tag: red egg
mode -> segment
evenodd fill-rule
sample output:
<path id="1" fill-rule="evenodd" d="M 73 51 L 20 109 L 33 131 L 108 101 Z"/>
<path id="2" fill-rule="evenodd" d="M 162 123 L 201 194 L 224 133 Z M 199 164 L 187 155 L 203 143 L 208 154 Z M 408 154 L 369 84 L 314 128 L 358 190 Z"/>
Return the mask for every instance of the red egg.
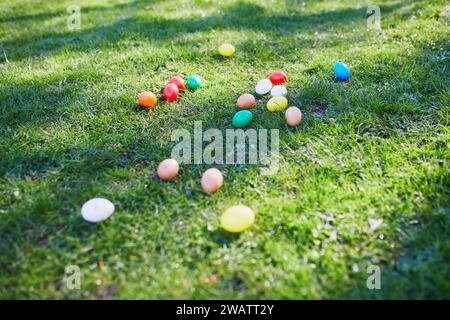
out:
<path id="1" fill-rule="evenodd" d="M 182 91 L 185 85 L 185 81 L 179 76 L 174 76 L 169 80 L 169 84 L 172 83 L 176 85 L 178 87 L 179 91 Z"/>
<path id="2" fill-rule="evenodd" d="M 173 83 L 169 83 L 165 88 L 163 94 L 164 96 L 167 101 L 172 101 L 176 100 L 179 94 L 179 90 L 177 85 Z"/>
<path id="3" fill-rule="evenodd" d="M 271 73 L 269 78 L 272 83 L 272 84 L 277 85 L 281 84 L 287 81 L 288 79 L 287 75 L 283 72 L 284 71 L 279 70 Z"/>

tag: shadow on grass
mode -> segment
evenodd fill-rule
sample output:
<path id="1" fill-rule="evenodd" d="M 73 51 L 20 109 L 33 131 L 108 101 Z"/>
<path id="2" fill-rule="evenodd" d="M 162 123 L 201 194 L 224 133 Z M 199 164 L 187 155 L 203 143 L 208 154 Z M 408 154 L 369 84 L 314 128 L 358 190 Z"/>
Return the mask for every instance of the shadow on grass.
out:
<path id="1" fill-rule="evenodd" d="M 122 180 L 110 172 L 117 170 L 141 170 L 150 164 L 142 158 L 158 159 L 167 151 L 147 140 L 122 137 L 119 141 L 122 145 L 121 150 L 108 149 L 101 145 L 71 146 L 39 151 L 27 150 L 2 157 L 0 173 L 22 179 L 35 175 L 45 175 L 59 168 L 62 176 L 68 175 L 77 181 L 57 181 L 47 186 L 45 191 L 24 208 L 16 209 L 21 212 L 1 221 L 2 237 L 8 240 L 2 241 L 2 255 L 18 262 L 23 254 L 21 248 L 31 253 L 37 248 L 44 246 L 51 248 L 71 248 L 71 240 L 50 238 L 54 234 L 70 238 L 85 239 L 94 229 L 102 236 L 103 226 L 87 226 L 73 211 L 75 203 L 81 203 L 85 194 L 95 194 L 97 181 L 106 186 L 113 185 Z M 437 203 L 430 192 L 427 196 L 432 204 L 420 209 L 425 215 L 419 219 L 423 229 L 418 232 L 412 226 L 406 225 L 409 243 L 398 253 L 401 259 L 395 265 L 387 267 L 387 272 L 393 281 L 405 286 L 406 290 L 411 290 L 411 277 L 423 277 L 417 283 L 417 290 L 425 297 L 445 298 L 449 291 L 445 279 L 448 269 L 442 270 L 448 260 L 448 216 L 441 212 L 448 209 L 448 203 L 441 199 Z M 331 81 L 315 82 L 302 88 L 302 92 L 291 97 L 291 102 L 302 107 L 306 116 L 303 128 L 293 129 L 296 133 L 311 130 L 317 124 L 329 121 L 330 115 L 340 116 L 341 125 L 354 125 L 353 113 L 358 112 L 368 116 L 361 127 L 355 127 L 359 134 L 387 138 L 398 130 L 399 122 L 388 122 L 393 115 L 404 116 L 412 112 L 407 109 L 395 109 L 393 104 L 382 109 L 373 109 L 373 96 L 352 97 L 350 101 L 360 106 L 358 110 L 344 109 L 336 98 L 336 93 L 343 94 L 345 89 L 339 88 L 342 84 Z M 62 80 L 62 76 L 46 87 L 37 88 L 33 83 L 18 84 L 14 90 L 4 89 L 0 94 L 10 107 L 2 116 L 3 123 L 11 125 L 35 125 L 54 124 L 64 116 L 64 102 L 85 97 L 86 93 L 73 96 L 66 91 L 51 86 Z M 182 32 L 196 32 L 214 28 L 234 28 L 249 28 L 253 21 L 239 22 L 241 15 L 246 16 L 256 11 L 256 20 L 260 20 L 262 25 L 274 22 L 279 25 L 285 18 L 292 30 L 315 22 L 332 18 L 337 13 L 309 16 L 302 22 L 300 17 L 277 17 L 272 21 L 270 17 L 264 17 L 264 10 L 248 6 L 234 12 L 232 8 L 222 17 L 213 17 L 194 19 L 182 19 L 173 31 L 168 31 L 161 37 L 166 40 L 179 28 L 188 28 Z M 132 194 L 124 192 L 121 200 L 127 200 L 127 209 L 138 211 L 143 202 L 155 211 L 158 207 L 170 210 L 179 206 L 178 199 L 187 202 L 192 201 L 196 193 L 189 192 L 182 181 L 174 189 L 171 184 L 160 184 L 152 176 L 146 189 L 143 184 L 133 188 L 124 183 L 123 190 L 130 188 Z M 153 31 L 168 27 L 174 21 L 164 20 L 138 23 L 138 27 L 132 27 L 131 33 L 142 32 L 150 38 Z M 217 230 L 206 236 L 220 246 L 231 243 L 240 237 Z M 264 128 L 283 127 L 279 114 L 271 114 L 264 118 L 255 119 L 256 124 Z M 448 174 L 429 181 L 423 176 L 423 184 L 430 183 L 439 195 L 448 195 L 448 190 L 441 187 L 448 184 Z M 36 110 L 36 104 L 28 109 L 23 103 L 24 95 L 32 95 L 44 106 L 44 110 Z M 106 28 L 107 37 L 128 27 L 128 21 L 123 21 Z M 20 272 L 20 266 L 1 264 L 1 271 L 13 276 Z M 175 214 L 169 217 L 162 224 L 174 225 L 179 217 Z M 359 11 L 351 10 L 340 14 L 359 17 Z M 428 261 L 433 272 L 423 276 Z M 2 204 L 10 207 L 15 204 L 11 198 Z M 184 120 L 188 124 L 196 119 L 194 114 Z M 349 282 L 357 287 L 362 283 L 359 279 Z M 108 254 L 113 254 L 115 250 L 107 246 L 105 250 Z M 433 94 L 437 91 L 427 91 L 432 87 L 423 87 L 427 94 Z M 406 296 L 417 297 L 416 292 L 406 292 Z M 92 30 L 78 35 L 87 38 Z M 64 45 L 57 41 L 52 50 Z M 172 192 L 186 193 L 176 198 Z M 54 202 L 50 196 L 52 191 L 57 195 Z M 282 128 L 282 135 L 293 130 Z M 56 215 L 52 217 L 45 215 L 47 210 Z M 121 104 L 123 97 L 111 103 Z M 341 86 L 351 85 L 353 80 Z M 438 286 L 429 286 L 436 281 Z M 347 291 L 344 296 L 353 295 Z M 64 35 L 58 39 L 64 41 Z M 419 123 L 420 119 L 416 119 L 414 123 Z M 414 267 L 417 261 L 422 262 Z M 149 195 L 155 195 L 149 200 Z M 197 265 L 193 262 L 191 268 Z"/>
<path id="2" fill-rule="evenodd" d="M 357 277 L 352 280 L 350 289 L 344 297 L 352 299 L 432 299 L 443 300 L 450 298 L 450 287 L 448 280 L 450 269 L 448 262 L 450 258 L 450 244 L 448 240 L 450 235 L 450 226 L 449 222 L 450 212 L 450 191 L 447 187 L 450 183 L 450 177 L 447 171 L 442 170 L 441 174 L 435 173 L 422 177 L 422 185 L 429 187 L 424 200 L 416 204 L 414 210 L 415 216 L 399 217 L 399 224 L 397 228 L 398 241 L 401 245 L 401 250 L 396 250 L 393 259 L 376 263 L 367 261 Z M 380 266 L 380 289 L 367 289 L 367 279 L 374 273 L 367 273 L 366 268 L 370 265 Z"/>
<path id="3" fill-rule="evenodd" d="M 158 43 L 176 43 L 182 34 L 190 34 L 212 30 L 253 30 L 278 38 L 281 34 L 285 35 L 289 33 L 298 32 L 306 33 L 311 32 L 324 32 L 331 29 L 339 30 L 366 21 L 365 8 L 347 8 L 331 11 L 312 14 L 273 15 L 266 12 L 265 8 L 259 5 L 244 2 L 240 2 L 234 5 L 226 7 L 220 15 L 213 15 L 205 17 L 195 17 L 171 19 L 159 17 L 130 17 L 114 21 L 106 26 L 97 27 L 77 32 L 47 32 L 19 37 L 13 40 L 3 42 L 3 46 L 10 54 L 9 60 L 19 60 L 34 56 L 40 52 L 49 54 L 63 48 L 73 51 L 79 51 L 111 47 L 116 42 L 135 38 L 139 36 Z M 87 13 L 108 10 L 121 10 L 125 8 L 139 9 L 146 2 L 137 1 L 130 4 L 125 4 L 114 7 L 88 7 L 84 9 Z M 59 16 L 61 12 L 34 15 L 17 17 L 17 19 L 35 19 Z M 400 4 L 383 7 L 383 14 L 386 16 L 399 8 Z M 312 45 L 313 40 L 302 40 L 297 46 L 307 47 Z M 195 43 L 188 42 L 183 44 L 190 47 Z M 9 17 L 10 21 L 15 21 L 13 17 Z"/>
<path id="4" fill-rule="evenodd" d="M 81 7 L 82 14 L 83 13 L 108 12 L 117 10 L 124 11 L 132 9 L 142 9 L 146 6 L 150 4 L 155 4 L 163 0 L 156 0 L 146 1 L 138 0 L 127 3 L 119 3 L 108 6 L 85 6 Z M 27 21 L 31 21 L 35 22 L 65 15 L 68 15 L 67 10 L 57 10 L 55 11 L 47 11 L 39 13 L 34 14 L 30 14 L 11 16 L 0 17 L 0 23 L 6 23 Z M 76 3 L 73 4 L 76 5 Z"/>

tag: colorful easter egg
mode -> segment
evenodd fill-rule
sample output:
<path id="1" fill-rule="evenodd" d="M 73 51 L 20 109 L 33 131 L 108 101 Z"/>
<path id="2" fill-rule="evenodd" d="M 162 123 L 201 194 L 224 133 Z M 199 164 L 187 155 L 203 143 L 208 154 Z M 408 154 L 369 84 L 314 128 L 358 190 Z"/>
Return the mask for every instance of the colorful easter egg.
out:
<path id="1" fill-rule="evenodd" d="M 139 93 L 138 97 L 138 101 L 140 105 L 144 108 L 150 108 L 156 105 L 157 103 L 157 99 L 154 93 L 148 91 L 144 91 L 144 92 Z"/>
<path id="2" fill-rule="evenodd" d="M 276 111 L 280 111 L 284 110 L 287 106 L 288 105 L 288 101 L 285 97 L 281 96 L 277 96 L 272 98 L 267 102 L 267 109 L 272 112 Z"/>
<path id="3" fill-rule="evenodd" d="M 345 64 L 341 62 L 338 61 L 334 66 L 334 74 L 337 79 L 341 81 L 345 81 L 349 79 L 350 75 L 350 71 L 349 67 Z"/>
<path id="4" fill-rule="evenodd" d="M 229 232 L 238 233 L 244 231 L 250 227 L 254 223 L 255 217 L 254 212 L 248 206 L 241 205 L 231 207 L 224 212 L 220 218 L 220 224 L 223 229 Z"/>
<path id="5" fill-rule="evenodd" d="M 203 173 L 201 180 L 201 184 L 203 191 L 207 193 L 211 193 L 215 192 L 222 186 L 223 182 L 223 176 L 221 172 L 218 169 L 214 168 L 210 168 Z"/>
<path id="6" fill-rule="evenodd" d="M 283 83 L 287 81 L 288 79 L 287 75 L 283 72 L 284 71 L 279 70 L 271 73 L 269 77 L 270 81 L 275 85 L 278 85 Z"/>
<path id="7" fill-rule="evenodd" d="M 224 44 L 222 44 L 218 49 L 219 54 L 225 57 L 228 57 L 234 54 L 235 52 L 235 48 L 232 44 L 226 43 Z"/>
<path id="8" fill-rule="evenodd" d="M 178 162 L 174 159 L 167 159 L 162 161 L 158 167 L 157 172 L 158 177 L 162 180 L 170 180 L 174 178 L 178 175 L 179 171 L 179 166 Z"/>
<path id="9" fill-rule="evenodd" d="M 251 94 L 247 93 L 242 95 L 237 99 L 236 106 L 240 109 L 251 109 L 255 103 L 256 102 L 255 97 Z"/>
<path id="10" fill-rule="evenodd" d="M 105 220 L 111 216 L 114 212 L 115 208 L 113 203 L 107 199 L 101 198 L 94 198 L 84 203 L 81 209 L 81 215 L 86 221 L 94 223 L 99 222 Z"/>
<path id="11" fill-rule="evenodd" d="M 261 79 L 257 84 L 255 88 L 256 93 L 261 96 L 266 94 L 269 93 L 272 88 L 272 82 L 268 79 Z"/>
<path id="12" fill-rule="evenodd" d="M 285 86 L 283 85 L 277 85 L 273 87 L 271 91 L 271 95 L 272 97 L 281 96 L 286 96 L 287 94 L 287 90 Z"/>
<path id="13" fill-rule="evenodd" d="M 301 122 L 302 118 L 302 114 L 300 109 L 294 106 L 291 106 L 286 110 L 285 117 L 287 124 L 292 127 L 296 127 Z"/>
<path id="14" fill-rule="evenodd" d="M 179 76 L 175 76 L 169 79 L 169 84 L 171 83 L 175 84 L 178 88 L 180 92 L 182 91 L 185 85 L 185 83 L 184 79 Z"/>
<path id="15" fill-rule="evenodd" d="M 169 83 L 164 89 L 163 94 L 166 100 L 170 102 L 176 100 L 179 94 L 179 90 L 177 85 L 173 83 Z"/>
<path id="16" fill-rule="evenodd" d="M 202 86 L 202 82 L 200 77 L 196 75 L 192 75 L 187 78 L 187 83 L 188 87 L 192 90 L 196 90 Z"/>
<path id="17" fill-rule="evenodd" d="M 232 120 L 232 123 L 234 127 L 241 128 L 245 127 L 252 121 L 253 117 L 253 115 L 251 111 L 247 110 L 241 110 L 235 114 Z"/>

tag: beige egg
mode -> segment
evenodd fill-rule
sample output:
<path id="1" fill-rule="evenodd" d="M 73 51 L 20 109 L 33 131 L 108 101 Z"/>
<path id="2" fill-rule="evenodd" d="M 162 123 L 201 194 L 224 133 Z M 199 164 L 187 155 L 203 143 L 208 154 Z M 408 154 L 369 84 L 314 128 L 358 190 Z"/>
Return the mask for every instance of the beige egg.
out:
<path id="1" fill-rule="evenodd" d="M 174 178 L 178 175 L 179 171 L 179 166 L 178 162 L 174 159 L 167 159 L 163 161 L 162 161 L 159 166 L 157 170 L 157 174 L 160 179 L 165 180 L 170 180 Z"/>
<path id="2" fill-rule="evenodd" d="M 255 97 L 251 94 L 247 93 L 240 96 L 237 101 L 236 104 L 239 109 L 251 109 L 255 103 L 256 102 Z"/>
<path id="3" fill-rule="evenodd" d="M 300 124 L 300 123 L 302 119 L 302 114 L 300 109 L 296 107 L 292 106 L 293 107 L 289 107 L 286 111 L 285 116 L 287 124 L 292 127 L 295 127 Z"/>
<path id="4" fill-rule="evenodd" d="M 203 191 L 207 193 L 213 193 L 215 192 L 222 186 L 223 182 L 223 176 L 221 172 L 218 169 L 214 168 L 210 168 L 204 172 L 201 179 L 201 183 Z"/>

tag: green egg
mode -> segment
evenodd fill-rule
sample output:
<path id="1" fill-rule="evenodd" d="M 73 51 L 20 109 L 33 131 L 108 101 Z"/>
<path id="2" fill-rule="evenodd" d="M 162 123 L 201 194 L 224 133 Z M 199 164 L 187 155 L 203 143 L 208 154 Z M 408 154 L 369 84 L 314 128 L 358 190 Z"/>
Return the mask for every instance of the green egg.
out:
<path id="1" fill-rule="evenodd" d="M 201 87 L 202 85 L 202 83 L 200 77 L 196 75 L 192 75 L 187 78 L 187 83 L 188 87 L 192 90 L 195 90 Z"/>
<path id="2" fill-rule="evenodd" d="M 251 111 L 247 110 L 241 110 L 235 114 L 232 120 L 232 123 L 234 127 L 241 128 L 245 127 L 252 121 L 253 117 L 253 115 Z"/>

